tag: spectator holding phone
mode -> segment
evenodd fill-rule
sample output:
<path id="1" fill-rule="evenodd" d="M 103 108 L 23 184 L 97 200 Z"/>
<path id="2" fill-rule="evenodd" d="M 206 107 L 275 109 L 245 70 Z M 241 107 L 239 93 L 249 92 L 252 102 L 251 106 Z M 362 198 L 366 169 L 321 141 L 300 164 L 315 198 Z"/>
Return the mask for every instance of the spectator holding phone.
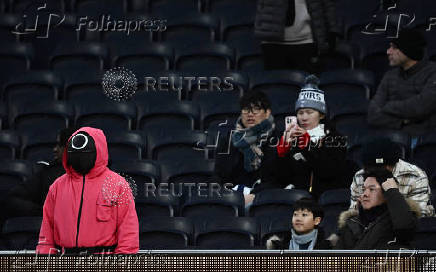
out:
<path id="1" fill-rule="evenodd" d="M 338 224 L 339 230 L 339 239 L 336 245 L 337 249 L 371 250 L 374 249 L 391 249 L 410 248 L 410 242 L 413 238 L 413 234 L 415 231 L 420 211 L 419 205 L 414 201 L 410 199 L 406 199 L 399 191 L 398 181 L 394 177 L 391 171 L 383 168 L 375 168 L 364 173 L 364 183 L 360 190 L 360 194 L 358 200 L 358 209 L 346 211 L 340 215 Z"/>
<path id="2" fill-rule="evenodd" d="M 306 78 L 305 86 L 302 88 L 295 106 L 296 120 L 286 127 L 277 149 L 278 157 L 278 162 L 277 177 L 280 181 L 288 184 L 292 184 L 291 188 L 307 190 L 317 199 L 324 191 L 331 189 L 348 187 L 350 178 L 352 177 L 357 167 L 354 163 L 346 159 L 346 147 L 347 141 L 346 137 L 339 135 L 329 123 L 326 117 L 327 109 L 323 91 L 318 88 L 319 81 L 316 76 L 311 75 Z"/>

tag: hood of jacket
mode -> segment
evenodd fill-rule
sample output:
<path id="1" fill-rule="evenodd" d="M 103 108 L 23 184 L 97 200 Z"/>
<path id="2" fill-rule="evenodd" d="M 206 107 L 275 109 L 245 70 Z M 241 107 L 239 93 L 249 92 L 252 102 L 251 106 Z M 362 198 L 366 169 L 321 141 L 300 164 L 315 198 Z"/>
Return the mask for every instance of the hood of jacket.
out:
<path id="1" fill-rule="evenodd" d="M 344 227 L 345 226 L 348 219 L 353 217 L 358 216 L 359 213 L 357 209 L 351 209 L 341 213 L 338 220 L 338 227 L 339 229 Z M 421 216 L 421 211 L 418 203 L 415 201 L 411 199 L 406 199 L 406 201 L 408 204 L 411 210 L 416 214 L 418 218 Z"/>
<path id="2" fill-rule="evenodd" d="M 75 131 L 71 136 L 68 141 L 69 142 L 73 136 L 80 132 L 86 132 L 94 139 L 96 150 L 96 160 L 93 168 L 86 175 L 86 177 L 91 178 L 97 177 L 102 174 L 105 170 L 107 166 L 108 162 L 108 151 L 106 138 L 102 130 L 90 127 L 83 127 Z M 68 157 L 68 152 L 63 152 L 62 162 L 63 166 L 66 171 L 67 175 L 77 178 L 81 177 L 81 174 L 77 172 L 69 165 L 67 165 Z"/>

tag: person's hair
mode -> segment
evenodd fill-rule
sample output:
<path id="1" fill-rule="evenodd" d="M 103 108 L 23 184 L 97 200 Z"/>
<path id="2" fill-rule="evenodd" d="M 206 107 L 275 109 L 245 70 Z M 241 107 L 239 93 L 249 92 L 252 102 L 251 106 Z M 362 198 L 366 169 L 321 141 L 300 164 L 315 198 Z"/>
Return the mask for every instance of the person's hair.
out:
<path id="1" fill-rule="evenodd" d="M 319 217 L 322 219 L 324 216 L 324 212 L 322 208 L 318 203 L 318 202 L 311 198 L 302 198 L 294 203 L 293 208 L 294 211 L 303 210 L 308 210 L 306 211 L 312 212 L 314 219 L 315 217 Z"/>
<path id="2" fill-rule="evenodd" d="M 381 185 L 387 178 L 392 177 L 392 172 L 387 169 L 385 168 L 387 167 L 379 166 L 372 166 L 374 167 L 370 167 L 364 170 L 363 177 L 365 181 L 368 177 L 372 177 L 375 178 L 377 182 Z"/>
<path id="3" fill-rule="evenodd" d="M 265 110 L 270 109 L 271 109 L 271 103 L 267 96 L 267 95 L 260 91 L 250 91 L 243 95 L 239 102 L 241 110 L 242 109 L 247 108 L 251 108 L 254 106 L 258 107 Z"/>
<path id="4" fill-rule="evenodd" d="M 67 144 L 68 140 L 71 136 L 76 130 L 77 129 L 69 128 L 65 128 L 63 129 L 62 129 L 58 132 L 59 142 L 57 142 L 57 146 L 58 145 L 63 148 L 65 148 Z"/>

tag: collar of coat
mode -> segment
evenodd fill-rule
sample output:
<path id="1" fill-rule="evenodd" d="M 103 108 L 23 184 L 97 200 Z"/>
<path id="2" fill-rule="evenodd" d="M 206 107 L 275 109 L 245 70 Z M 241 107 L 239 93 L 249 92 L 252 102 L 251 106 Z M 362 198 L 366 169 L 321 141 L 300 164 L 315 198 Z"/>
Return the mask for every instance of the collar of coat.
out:
<path id="1" fill-rule="evenodd" d="M 346 224 L 347 220 L 353 217 L 357 217 L 359 213 L 357 209 L 351 209 L 341 213 L 338 220 L 338 229 L 339 229 L 343 228 Z M 408 204 L 411 210 L 412 211 L 416 214 L 418 218 L 421 216 L 421 211 L 418 203 L 415 201 L 411 199 L 406 199 L 406 201 Z"/>

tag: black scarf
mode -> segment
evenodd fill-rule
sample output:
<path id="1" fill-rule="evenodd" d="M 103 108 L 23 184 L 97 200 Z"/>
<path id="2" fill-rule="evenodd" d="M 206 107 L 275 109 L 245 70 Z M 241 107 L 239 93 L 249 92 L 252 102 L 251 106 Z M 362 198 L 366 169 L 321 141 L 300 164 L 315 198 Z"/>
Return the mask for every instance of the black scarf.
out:
<path id="1" fill-rule="evenodd" d="M 379 205 L 372 208 L 368 210 L 364 210 L 360 205 L 359 210 L 359 214 L 360 220 L 365 227 L 369 225 L 372 222 L 377 219 L 377 218 L 388 210 L 387 205 L 386 203 Z"/>

